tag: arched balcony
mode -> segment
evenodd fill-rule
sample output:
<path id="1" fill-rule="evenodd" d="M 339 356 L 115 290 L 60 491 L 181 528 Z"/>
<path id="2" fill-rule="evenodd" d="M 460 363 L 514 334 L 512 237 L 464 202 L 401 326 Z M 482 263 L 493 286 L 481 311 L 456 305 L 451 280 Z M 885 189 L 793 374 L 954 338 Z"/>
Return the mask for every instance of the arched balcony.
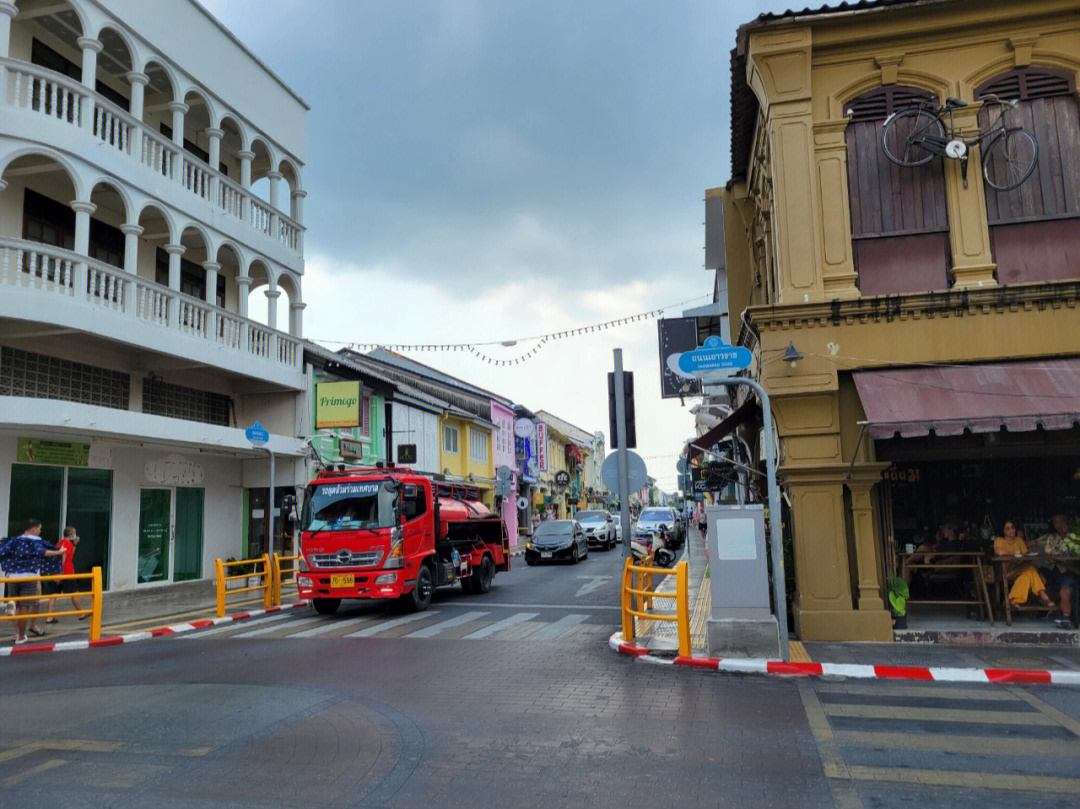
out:
<path id="1" fill-rule="evenodd" d="M 93 25 L 79 1 L 0 0 L 0 105 L 55 127 L 58 122 L 83 133 L 88 148 L 80 152 L 91 157 L 104 145 L 130 166 L 117 173 L 144 187 L 160 181 L 153 175 L 160 174 L 184 191 L 192 212 L 206 210 L 204 218 L 226 212 L 237 227 L 254 229 L 260 250 L 280 254 L 281 260 L 302 255 L 302 197 L 298 166 L 270 141 L 185 76 L 178 69 L 114 23 Z M 262 196 L 251 185 L 265 177 L 266 192 Z M 278 191 L 281 178 L 289 185 L 288 197 Z"/>

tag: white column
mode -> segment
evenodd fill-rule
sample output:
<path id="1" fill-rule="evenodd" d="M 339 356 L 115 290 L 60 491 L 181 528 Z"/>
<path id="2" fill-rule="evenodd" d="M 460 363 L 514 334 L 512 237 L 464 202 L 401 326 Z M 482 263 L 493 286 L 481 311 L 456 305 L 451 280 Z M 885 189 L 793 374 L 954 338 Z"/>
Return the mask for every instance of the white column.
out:
<path id="1" fill-rule="evenodd" d="M 210 199 L 212 204 L 220 206 L 219 187 L 220 143 L 224 135 L 223 129 L 211 127 L 203 131 L 208 139 L 208 162 L 211 170 L 210 177 Z"/>
<path id="2" fill-rule="evenodd" d="M 221 267 L 220 263 L 209 261 L 202 263 L 205 271 L 205 301 L 213 307 L 217 307 L 217 297 L 216 292 L 218 284 L 218 277 Z M 217 340 L 218 329 L 216 308 L 208 312 L 206 325 L 208 338 L 213 342 Z"/>
<path id="3" fill-rule="evenodd" d="M 75 213 L 75 228 L 74 251 L 81 256 L 88 256 L 89 248 L 89 234 L 91 214 L 96 210 L 96 205 L 87 201 L 72 201 L 71 206 Z M 72 289 L 75 297 L 80 299 L 85 297 L 87 293 L 87 264 L 83 262 L 78 262 L 73 269 Z"/>
<path id="4" fill-rule="evenodd" d="M 303 335 L 303 320 L 302 316 L 307 304 L 303 302 L 294 302 L 290 304 L 290 335 L 301 339 Z"/>
<path id="5" fill-rule="evenodd" d="M 144 228 L 137 224 L 127 223 L 120 226 L 120 230 L 124 233 L 125 239 L 124 262 L 124 268 L 126 272 L 132 275 L 137 275 L 138 269 L 138 240 L 144 231 Z"/>
<path id="6" fill-rule="evenodd" d="M 163 247 L 169 257 L 169 288 L 175 292 L 169 296 L 167 305 L 168 323 L 173 326 L 178 325 L 178 308 L 181 277 L 181 258 L 186 249 L 182 244 L 168 244 Z"/>
<path id="7" fill-rule="evenodd" d="M 125 76 L 131 87 L 131 99 L 129 113 L 141 123 L 144 114 L 145 92 L 145 88 L 149 80 L 147 74 L 136 71 L 130 71 Z"/>
<path id="8" fill-rule="evenodd" d="M 279 190 L 280 182 L 284 177 L 279 171 L 270 171 L 266 176 L 269 181 L 269 201 L 271 206 L 275 209 L 279 209 Z"/>
<path id="9" fill-rule="evenodd" d="M 184 117 L 189 110 L 188 105 L 178 101 L 173 101 L 168 104 L 168 108 L 172 114 L 172 140 L 178 147 L 183 148 L 184 125 Z"/>
<path id="10" fill-rule="evenodd" d="M 249 150 L 243 150 L 236 153 L 241 162 L 240 183 L 244 190 L 250 192 L 252 162 L 255 156 L 253 152 Z M 242 196 L 241 205 L 241 219 L 250 223 L 250 200 L 247 194 Z"/>
<path id="11" fill-rule="evenodd" d="M 303 211 L 304 203 L 307 193 L 304 189 L 292 190 L 291 196 L 292 198 L 292 203 L 290 215 L 297 223 L 302 225 L 304 220 L 304 215 Z"/>
<path id="12" fill-rule="evenodd" d="M 82 83 L 90 92 L 87 101 L 83 106 L 82 119 L 79 125 L 93 133 L 95 113 L 94 95 L 96 83 L 96 67 L 97 55 L 102 49 L 102 43 L 96 39 L 81 37 L 76 41 L 82 52 Z"/>
<path id="13" fill-rule="evenodd" d="M 0 58 L 8 58 L 10 50 L 10 34 L 11 20 L 19 11 L 12 0 L 0 0 Z M 6 99 L 5 87 L 6 69 L 0 68 L 0 99 Z"/>
<path id="14" fill-rule="evenodd" d="M 268 286 L 264 293 L 268 300 L 267 325 L 272 329 L 277 330 L 277 301 L 281 294 L 281 290 L 273 286 Z"/>
<path id="15" fill-rule="evenodd" d="M 248 299 L 253 279 L 248 276 L 237 276 L 235 280 L 237 287 L 237 314 L 244 318 L 248 318 Z"/>

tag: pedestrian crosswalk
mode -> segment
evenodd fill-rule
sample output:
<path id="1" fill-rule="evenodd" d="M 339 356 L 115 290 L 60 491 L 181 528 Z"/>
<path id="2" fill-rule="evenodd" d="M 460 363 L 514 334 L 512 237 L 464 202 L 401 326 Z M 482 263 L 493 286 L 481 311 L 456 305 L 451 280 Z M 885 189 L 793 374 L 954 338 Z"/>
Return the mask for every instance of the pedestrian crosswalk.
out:
<path id="1" fill-rule="evenodd" d="M 391 609 L 364 608 L 359 611 L 327 616 L 315 614 L 309 609 L 291 610 L 287 613 L 261 616 L 184 634 L 178 637 L 191 640 L 207 639 L 232 640 L 278 638 L 282 639 L 395 638 L 410 640 L 436 639 L 474 641 L 490 640 L 505 641 L 554 642 L 603 640 L 612 632 L 614 616 L 601 611 L 567 612 L 566 608 L 544 608 L 539 605 L 521 605 L 532 609 L 513 609 L 508 605 L 498 605 L 500 609 L 468 609 L 462 607 L 443 606 L 420 613 L 402 614 Z"/>
<path id="2" fill-rule="evenodd" d="M 804 681 L 798 685 L 821 760 L 837 805 L 848 807 L 907 805 L 981 807 L 991 805 L 1071 805 L 1080 791 L 1080 723 L 1058 710 L 1038 690 L 1021 687 L 983 686 L 952 686 L 940 683 L 905 684 Z"/>

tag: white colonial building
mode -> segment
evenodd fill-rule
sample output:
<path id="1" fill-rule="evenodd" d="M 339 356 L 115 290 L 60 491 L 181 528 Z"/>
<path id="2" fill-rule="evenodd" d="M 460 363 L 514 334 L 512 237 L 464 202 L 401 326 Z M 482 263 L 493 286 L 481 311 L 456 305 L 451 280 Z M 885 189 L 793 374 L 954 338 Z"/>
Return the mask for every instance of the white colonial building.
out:
<path id="1" fill-rule="evenodd" d="M 307 408 L 302 352 L 303 182 L 307 105 L 196 2 L 187 0 L 0 0 L 0 531 L 15 532 L 28 517 L 41 518 L 51 539 L 68 523 L 83 536 L 75 567 L 103 566 L 111 590 L 208 577 L 215 557 L 262 551 L 274 504 L 266 503 L 267 453 L 252 449 L 243 429 L 258 420 L 270 433 L 268 447 L 277 455 L 277 485 L 290 487 L 302 477 Z M 249 297 L 266 295 L 267 323 L 248 319 Z"/>

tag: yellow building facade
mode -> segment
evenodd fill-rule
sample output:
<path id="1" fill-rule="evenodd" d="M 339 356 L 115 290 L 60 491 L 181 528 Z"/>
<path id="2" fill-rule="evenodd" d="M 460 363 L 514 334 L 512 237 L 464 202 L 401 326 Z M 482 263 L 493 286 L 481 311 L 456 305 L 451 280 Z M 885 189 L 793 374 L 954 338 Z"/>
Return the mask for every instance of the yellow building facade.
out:
<path id="1" fill-rule="evenodd" d="M 477 487 L 481 493 L 481 500 L 490 507 L 494 508 L 494 468 L 492 438 L 492 427 L 462 414 L 447 413 L 440 418 L 440 453 L 442 472 L 450 480 Z"/>
<path id="2" fill-rule="evenodd" d="M 789 504 L 796 584 L 793 611 L 796 631 L 804 640 L 892 640 L 884 586 L 909 513 L 923 507 L 897 494 L 896 469 L 943 471 L 932 464 L 967 463 L 994 471 L 1051 456 L 1064 467 L 1080 452 L 1075 422 L 1057 419 L 1057 428 L 970 424 L 975 412 L 945 413 L 954 404 L 940 404 L 938 416 L 950 415 L 959 429 L 899 427 L 894 435 L 875 422 L 868 403 L 892 369 L 958 369 L 976 379 L 1016 371 L 1015 361 L 1072 363 L 1080 352 L 1080 194 L 1077 190 L 1077 76 L 1080 71 L 1080 5 L 1074 0 L 944 2 L 870 4 L 858 10 L 767 14 L 740 28 L 732 62 L 732 180 L 708 195 L 722 200 L 732 342 L 754 351 L 752 373 L 769 391 L 780 438 L 782 482 Z M 970 139 L 991 124 L 993 94 L 1015 101 L 1015 122 L 1035 131 L 1040 147 L 1039 166 L 1026 184 L 1004 194 L 987 187 L 980 166 L 981 146 L 973 146 L 965 179 L 960 161 L 937 157 L 920 170 L 885 163 L 878 150 L 885 119 L 920 98 L 939 105 L 951 97 L 966 103 L 952 114 L 958 134 Z M 968 508 L 964 488 L 955 498 L 942 500 L 934 519 Z M 1055 479 L 1047 483 L 1064 497 L 1076 493 Z M 998 509 L 1025 508 L 1002 493 Z M 1048 107 L 1055 109 L 1057 131 L 1044 122 Z M 900 395 L 877 405 L 907 407 Z M 907 393 L 927 390 L 915 378 Z M 972 385 L 967 399 L 978 400 L 979 385 Z"/>

